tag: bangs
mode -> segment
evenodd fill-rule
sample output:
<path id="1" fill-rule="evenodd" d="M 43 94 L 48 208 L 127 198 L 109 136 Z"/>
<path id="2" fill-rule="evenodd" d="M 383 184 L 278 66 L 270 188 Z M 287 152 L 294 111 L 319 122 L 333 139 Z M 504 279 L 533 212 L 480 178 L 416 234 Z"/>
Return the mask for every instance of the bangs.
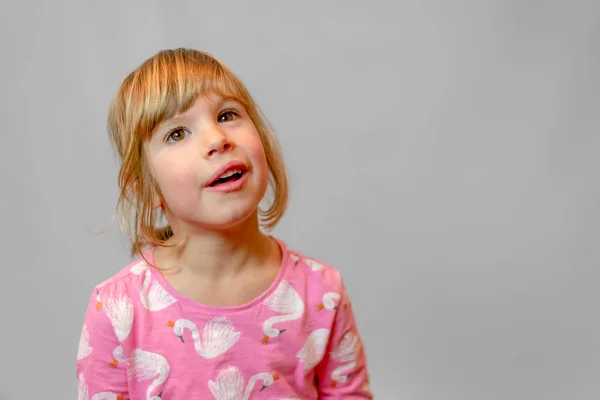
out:
<path id="1" fill-rule="evenodd" d="M 155 128 L 162 122 L 189 109 L 198 96 L 214 94 L 227 99 L 234 99 L 247 108 L 251 105 L 251 100 L 247 91 L 235 75 L 224 65 L 212 56 L 198 51 L 190 50 L 183 52 L 163 52 L 142 64 L 136 72 L 129 77 L 129 93 L 124 93 L 127 112 L 136 122 L 132 130 L 143 140 L 150 139 Z"/>

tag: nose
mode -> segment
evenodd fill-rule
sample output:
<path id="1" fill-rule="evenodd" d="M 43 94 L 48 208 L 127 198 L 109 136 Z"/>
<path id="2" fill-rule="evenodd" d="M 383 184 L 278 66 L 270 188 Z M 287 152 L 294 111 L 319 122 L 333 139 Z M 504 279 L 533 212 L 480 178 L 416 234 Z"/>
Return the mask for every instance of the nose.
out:
<path id="1" fill-rule="evenodd" d="M 219 126 L 211 126 L 206 129 L 204 133 L 206 146 L 205 157 L 208 158 L 214 157 L 213 156 L 218 153 L 222 153 L 230 150 L 233 146 L 228 138 L 220 128 Z"/>

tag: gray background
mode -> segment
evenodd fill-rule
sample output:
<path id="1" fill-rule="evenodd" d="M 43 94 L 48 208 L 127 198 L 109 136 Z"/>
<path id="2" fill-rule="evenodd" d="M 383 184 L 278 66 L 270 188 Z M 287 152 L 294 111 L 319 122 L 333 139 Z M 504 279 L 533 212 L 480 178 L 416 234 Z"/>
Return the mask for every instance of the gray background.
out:
<path id="1" fill-rule="evenodd" d="M 110 100 L 124 76 L 160 49 L 187 46 L 209 51 L 224 61 L 245 82 L 279 134 L 292 180 L 289 212 L 274 233 L 299 250 L 340 268 L 351 294 L 368 355 L 373 389 L 377 398 L 418 400 L 599 399 L 600 391 L 599 264 L 600 260 L 599 117 L 600 2 L 594 1 L 497 1 L 297 2 L 61 2 L 3 2 L 0 8 L 0 82 L 2 250 L 0 372 L 0 392 L 7 399 L 64 399 L 76 397 L 75 358 L 84 310 L 93 286 L 129 262 L 126 243 L 116 225 L 103 235 L 94 235 L 109 224 L 117 197 L 117 167 L 104 126 Z"/>

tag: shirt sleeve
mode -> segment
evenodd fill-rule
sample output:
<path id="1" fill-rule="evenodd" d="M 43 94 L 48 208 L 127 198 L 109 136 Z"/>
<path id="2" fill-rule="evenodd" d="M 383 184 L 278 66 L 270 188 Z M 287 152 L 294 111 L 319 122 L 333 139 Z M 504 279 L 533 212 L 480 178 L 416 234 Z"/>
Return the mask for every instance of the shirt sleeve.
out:
<path id="1" fill-rule="evenodd" d="M 327 349 L 323 359 L 316 369 L 317 386 L 319 391 L 319 399 L 373 399 L 373 395 L 370 389 L 365 350 L 357 328 L 355 318 L 346 288 L 342 281 L 342 287 L 340 300 L 336 309 L 336 314 L 329 338 Z"/>
<path id="2" fill-rule="evenodd" d="M 128 366 L 120 343 L 116 335 L 111 322 L 107 315 L 103 288 L 96 287 L 90 299 L 85 315 L 78 348 L 76 366 L 79 399 L 86 399 L 91 398 L 95 395 L 101 393 L 112 398 L 123 399 L 128 393 L 127 370 Z"/>

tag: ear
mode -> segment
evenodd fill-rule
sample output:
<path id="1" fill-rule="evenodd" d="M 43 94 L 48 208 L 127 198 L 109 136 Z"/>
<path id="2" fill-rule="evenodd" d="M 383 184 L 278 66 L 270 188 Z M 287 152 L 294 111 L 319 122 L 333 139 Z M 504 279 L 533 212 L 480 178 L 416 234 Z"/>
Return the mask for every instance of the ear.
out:
<path id="1" fill-rule="evenodd" d="M 163 208 L 164 203 L 162 199 L 162 198 L 156 189 L 152 190 L 152 201 L 151 205 L 153 209 Z"/>
<path id="2" fill-rule="evenodd" d="M 152 204 L 152 208 L 155 209 L 162 208 L 163 206 L 163 202 L 158 196 L 154 196 L 154 198 Z"/>

